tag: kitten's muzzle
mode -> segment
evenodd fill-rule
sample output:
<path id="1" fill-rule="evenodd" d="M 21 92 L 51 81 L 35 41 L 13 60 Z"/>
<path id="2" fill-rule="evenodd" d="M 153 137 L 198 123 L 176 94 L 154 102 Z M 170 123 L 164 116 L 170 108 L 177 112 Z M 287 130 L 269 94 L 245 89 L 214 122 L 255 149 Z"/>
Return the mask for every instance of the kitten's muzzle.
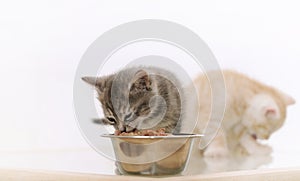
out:
<path id="1" fill-rule="evenodd" d="M 125 129 L 126 132 L 133 132 L 136 128 L 130 126 L 126 126 Z"/>
<path id="2" fill-rule="evenodd" d="M 132 124 L 127 124 L 131 122 L 124 122 L 126 123 L 122 122 L 118 125 L 117 129 L 122 132 L 125 132 L 123 131 L 128 132 L 133 132 L 136 128 L 136 126 L 132 126 Z"/>

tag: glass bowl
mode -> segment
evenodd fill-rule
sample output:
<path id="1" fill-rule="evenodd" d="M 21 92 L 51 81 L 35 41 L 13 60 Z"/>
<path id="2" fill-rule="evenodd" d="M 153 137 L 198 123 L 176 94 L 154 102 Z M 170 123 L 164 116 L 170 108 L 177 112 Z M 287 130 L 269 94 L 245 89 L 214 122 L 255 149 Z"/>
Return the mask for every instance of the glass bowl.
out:
<path id="1" fill-rule="evenodd" d="M 184 169 L 188 160 L 193 142 L 195 138 L 199 138 L 203 135 L 189 134 L 169 134 L 166 136 L 118 136 L 109 134 L 105 134 L 101 136 L 110 138 L 113 146 L 117 162 L 118 171 L 122 174 L 152 175 L 171 175 L 181 173 Z"/>

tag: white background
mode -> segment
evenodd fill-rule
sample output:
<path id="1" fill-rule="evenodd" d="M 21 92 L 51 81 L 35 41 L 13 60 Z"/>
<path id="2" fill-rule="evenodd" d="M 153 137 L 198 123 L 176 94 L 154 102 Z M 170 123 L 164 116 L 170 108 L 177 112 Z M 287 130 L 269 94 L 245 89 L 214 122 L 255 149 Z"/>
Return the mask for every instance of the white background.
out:
<path id="1" fill-rule="evenodd" d="M 204 1 L 146 0 L 68 1 L 64 0 L 56 1 L 13 1 L 0 1 L 0 150 L 0 167 L 10 167 L 55 169 L 87 171 L 95 171 L 104 172 L 100 167 L 107 161 L 104 157 L 91 150 L 80 134 L 73 111 L 72 95 L 73 81 L 77 65 L 81 57 L 89 45 L 104 32 L 117 25 L 138 19 L 162 19 L 176 22 L 185 26 L 197 33 L 209 46 L 223 68 L 231 68 L 245 73 L 263 82 L 278 88 L 293 96 L 296 100 L 300 100 L 299 69 L 300 47 L 300 5 L 298 1 L 286 0 L 279 1 L 271 0 L 253 0 L 249 1 L 229 0 L 225 1 L 217 0 Z M 287 155 L 300 152 L 299 135 L 300 122 L 298 116 L 299 105 L 297 104 L 288 108 L 288 115 L 285 126 L 272 136 L 270 142 L 274 149 L 274 153 Z M 300 166 L 300 161 L 287 156 L 284 162 L 274 159 L 273 167 Z M 84 159 L 73 152 L 87 151 Z M 97 159 L 103 162 L 98 164 L 91 166 L 90 162 Z M 58 164 L 53 163 L 64 158 L 65 162 Z M 48 157 L 46 153 L 55 153 L 56 156 Z M 63 152 L 66 156 L 58 156 Z"/>

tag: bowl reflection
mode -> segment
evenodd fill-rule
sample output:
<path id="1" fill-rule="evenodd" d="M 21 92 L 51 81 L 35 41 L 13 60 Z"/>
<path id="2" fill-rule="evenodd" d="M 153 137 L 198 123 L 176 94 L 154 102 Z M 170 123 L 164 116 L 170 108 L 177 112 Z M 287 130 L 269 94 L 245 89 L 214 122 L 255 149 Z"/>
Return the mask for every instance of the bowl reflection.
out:
<path id="1" fill-rule="evenodd" d="M 111 139 L 117 161 L 117 165 L 118 169 L 121 174 L 128 174 L 151 175 L 166 175 L 177 174 L 183 171 L 188 160 L 191 148 L 194 138 L 198 138 L 202 135 L 186 134 L 177 134 L 179 135 L 157 136 L 125 136 L 105 135 L 101 135 Z"/>

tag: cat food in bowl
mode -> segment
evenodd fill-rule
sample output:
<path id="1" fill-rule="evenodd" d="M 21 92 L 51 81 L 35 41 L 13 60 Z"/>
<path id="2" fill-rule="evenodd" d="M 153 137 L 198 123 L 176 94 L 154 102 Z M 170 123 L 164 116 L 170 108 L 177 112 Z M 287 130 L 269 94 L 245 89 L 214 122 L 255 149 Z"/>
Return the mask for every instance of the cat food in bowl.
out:
<path id="1" fill-rule="evenodd" d="M 136 130 L 132 132 L 122 132 L 118 130 L 115 131 L 114 135 L 121 136 L 166 136 L 169 134 L 165 132 L 165 128 L 159 128 L 161 129 L 153 130 Z"/>
<path id="2" fill-rule="evenodd" d="M 194 139 L 202 136 L 203 135 L 185 134 L 170 134 L 164 133 L 164 130 L 155 130 L 157 131 L 143 130 L 145 131 L 130 133 L 117 133 L 117 135 L 106 134 L 101 136 L 106 137 L 111 139 L 117 161 L 117 167 L 121 174 L 128 174 L 151 175 L 166 175 L 177 174 L 183 171 L 188 160 L 192 144 Z M 149 131 L 152 136 L 149 136 Z"/>

